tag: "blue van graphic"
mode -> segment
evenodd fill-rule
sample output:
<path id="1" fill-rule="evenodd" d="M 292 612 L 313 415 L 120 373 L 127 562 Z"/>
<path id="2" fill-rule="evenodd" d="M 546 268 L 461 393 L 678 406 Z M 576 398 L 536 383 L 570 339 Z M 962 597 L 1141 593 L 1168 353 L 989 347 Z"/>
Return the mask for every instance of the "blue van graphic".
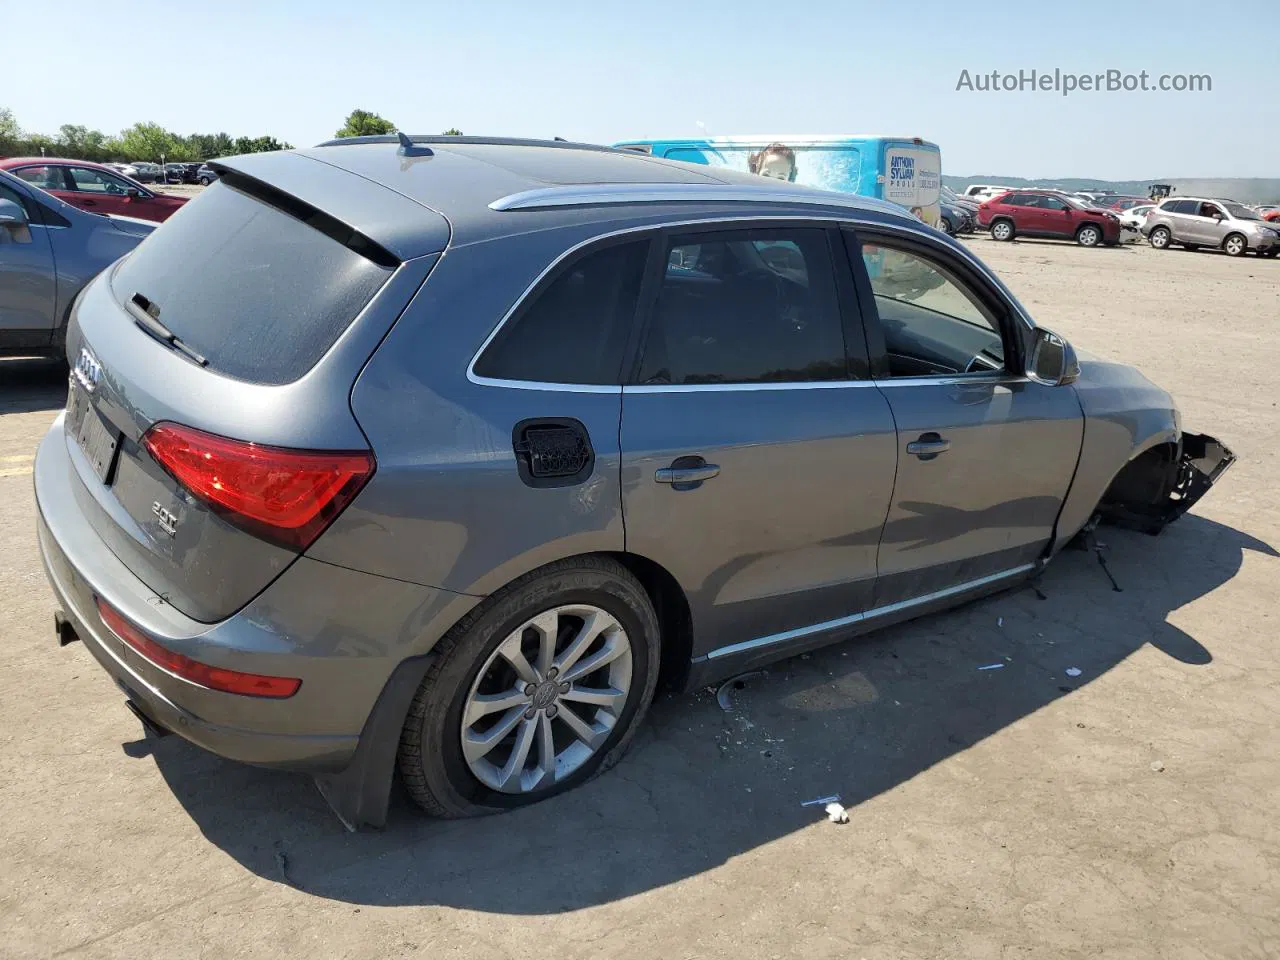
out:
<path id="1" fill-rule="evenodd" d="M 859 135 L 750 135 L 695 139 L 629 140 L 616 143 L 614 147 L 638 150 L 662 158 L 728 168 L 823 189 L 883 199 L 904 207 L 932 226 L 940 223 L 939 194 L 941 183 L 941 160 L 938 145 L 917 138 Z"/>

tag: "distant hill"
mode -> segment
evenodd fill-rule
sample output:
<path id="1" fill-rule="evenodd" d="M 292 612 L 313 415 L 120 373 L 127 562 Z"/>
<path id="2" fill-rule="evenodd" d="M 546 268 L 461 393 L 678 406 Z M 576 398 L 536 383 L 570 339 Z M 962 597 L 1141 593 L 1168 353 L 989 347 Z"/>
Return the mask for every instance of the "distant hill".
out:
<path id="1" fill-rule="evenodd" d="M 944 175 L 942 179 L 946 185 L 961 193 L 967 185 L 977 183 L 1007 185 L 1011 187 L 1036 187 L 1060 189 L 1070 192 L 1093 190 L 1109 190 L 1121 194 L 1147 197 L 1150 183 L 1167 183 L 1173 185 L 1175 194 L 1220 197 L 1250 203 L 1280 203 L 1280 179 L 1268 178 L 1224 178 L 1220 179 L 1190 178 L 1171 178 L 1136 181 L 1116 181 L 1080 178 L 1048 178 L 1032 179 L 993 175 L 977 175 L 966 177 Z"/>

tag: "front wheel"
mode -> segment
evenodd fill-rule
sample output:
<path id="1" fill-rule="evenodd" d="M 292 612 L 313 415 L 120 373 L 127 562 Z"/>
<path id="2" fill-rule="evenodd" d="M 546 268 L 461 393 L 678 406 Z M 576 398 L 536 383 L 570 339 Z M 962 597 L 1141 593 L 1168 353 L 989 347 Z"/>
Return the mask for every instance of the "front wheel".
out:
<path id="1" fill-rule="evenodd" d="M 454 818 L 488 814 L 536 802 L 575 787 L 616 763 L 625 753 L 653 697 L 659 668 L 660 636 L 656 614 L 646 592 L 622 565 L 605 558 L 580 558 L 551 565 L 510 585 L 457 625 L 435 648 L 436 656 L 407 714 L 399 750 L 399 769 L 411 798 L 430 815 Z"/>
<path id="2" fill-rule="evenodd" d="M 1014 234 L 1014 227 L 1011 221 L 1001 219 L 992 224 L 990 228 L 990 234 L 993 239 L 999 241 L 1012 241 Z"/>
<path id="3" fill-rule="evenodd" d="M 1225 239 L 1223 243 L 1223 249 L 1229 256 L 1238 257 L 1244 254 L 1247 250 L 1247 243 L 1244 237 L 1238 234 L 1232 234 Z"/>
<path id="4" fill-rule="evenodd" d="M 1079 229 L 1075 238 L 1078 244 L 1085 247 L 1093 247 L 1098 245 L 1102 238 L 1102 231 L 1096 226 L 1090 224 L 1086 224 Z"/>
<path id="5" fill-rule="evenodd" d="M 943 217 L 940 224 L 942 230 L 949 235 L 954 235 L 955 231 L 950 221 Z"/>
<path id="6" fill-rule="evenodd" d="M 211 183 L 211 178 L 205 176 L 200 177 L 198 182 L 203 186 L 207 186 Z"/>
<path id="7" fill-rule="evenodd" d="M 1164 227 L 1156 227 L 1148 234 L 1148 241 L 1151 247 L 1160 250 L 1164 250 L 1169 247 L 1171 239 L 1171 235 L 1168 229 Z"/>

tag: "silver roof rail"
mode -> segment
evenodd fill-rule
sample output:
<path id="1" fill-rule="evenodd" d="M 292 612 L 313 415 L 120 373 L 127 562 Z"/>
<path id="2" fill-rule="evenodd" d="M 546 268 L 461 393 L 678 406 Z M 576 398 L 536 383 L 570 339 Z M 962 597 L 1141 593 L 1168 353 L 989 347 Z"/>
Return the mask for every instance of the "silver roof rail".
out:
<path id="1" fill-rule="evenodd" d="M 546 209 L 560 207 L 685 202 L 744 202 L 834 206 L 866 211 L 875 210 L 909 216 L 903 208 L 882 200 L 849 194 L 798 187 L 776 188 L 764 181 L 761 186 L 718 183 L 694 184 L 632 183 L 582 184 L 532 189 L 505 196 L 489 203 L 490 209 L 501 212 Z"/>

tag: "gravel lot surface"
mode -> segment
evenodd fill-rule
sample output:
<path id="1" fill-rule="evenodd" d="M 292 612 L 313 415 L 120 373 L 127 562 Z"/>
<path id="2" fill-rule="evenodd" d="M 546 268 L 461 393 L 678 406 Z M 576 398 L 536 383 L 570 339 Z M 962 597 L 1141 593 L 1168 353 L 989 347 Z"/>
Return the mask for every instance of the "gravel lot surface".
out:
<path id="1" fill-rule="evenodd" d="M 425 821 L 397 796 L 386 831 L 348 836 L 306 779 L 226 763 L 172 738 L 147 741 L 113 685 L 80 645 L 59 650 L 52 635 L 53 602 L 37 555 L 30 456 L 64 399 L 64 374 L 46 363 L 0 360 L 0 914 L 0 957 L 142 957 L 705 958 L 1259 958 L 1280 956 L 1280 659 L 1276 653 L 1280 586 L 1280 425 L 1280 261 L 1138 248 L 1089 250 L 1050 241 L 1001 244 L 978 237 L 971 245 L 998 270 L 1039 321 L 1091 352 L 1132 362 L 1178 397 L 1187 428 L 1220 435 L 1241 459 L 1195 511 L 1157 538 L 1105 530 L 1117 593 L 1090 554 L 1063 553 L 1042 578 L 1043 600 L 1028 588 L 779 665 L 735 695 L 735 711 L 725 714 L 709 694 L 661 698 L 627 760 L 588 787 L 528 810 L 478 822 Z M 836 826 L 799 802 L 838 792 L 851 822 Z"/>

